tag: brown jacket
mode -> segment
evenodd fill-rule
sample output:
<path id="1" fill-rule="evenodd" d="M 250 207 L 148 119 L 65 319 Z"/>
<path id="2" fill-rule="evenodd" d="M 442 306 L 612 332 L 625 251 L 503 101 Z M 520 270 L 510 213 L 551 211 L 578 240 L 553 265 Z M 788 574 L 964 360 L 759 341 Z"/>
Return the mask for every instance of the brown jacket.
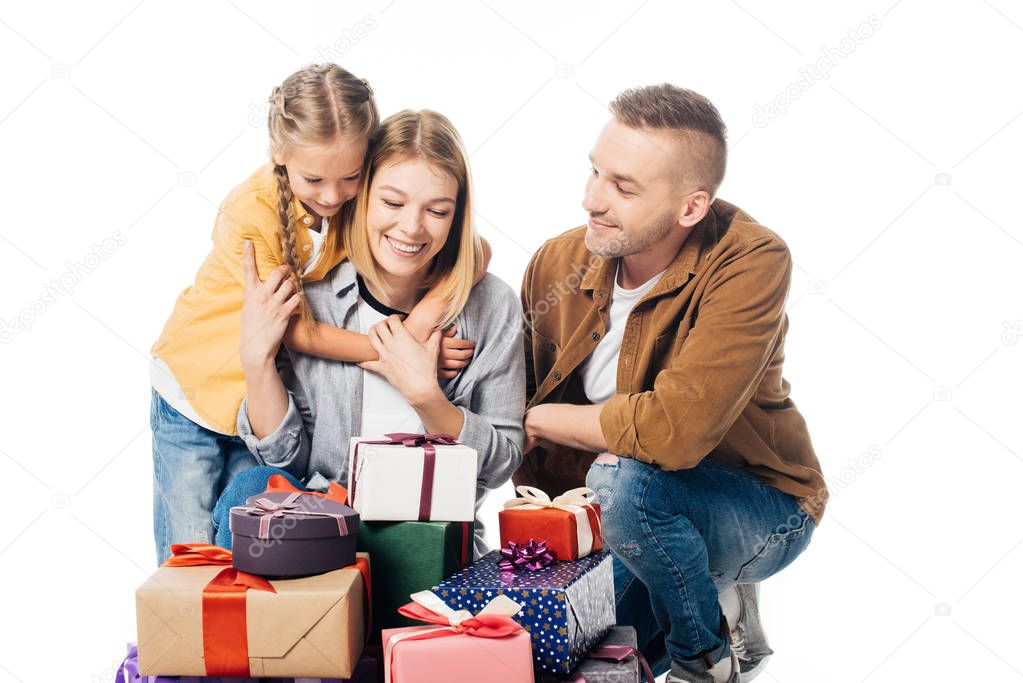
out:
<path id="1" fill-rule="evenodd" d="M 792 265 L 788 248 L 780 237 L 731 204 L 719 199 L 694 229 L 658 283 L 636 305 L 628 318 L 618 365 L 617 392 L 604 406 L 599 420 L 610 452 L 674 470 L 694 467 L 708 455 L 735 466 L 798 498 L 801 507 L 819 523 L 827 500 L 827 488 L 804 420 L 789 396 L 790 386 L 781 374 L 788 319 L 785 310 Z M 585 227 L 579 227 L 547 241 L 529 262 L 522 286 L 529 407 L 542 403 L 587 404 L 578 368 L 597 345 L 606 328 L 617 263 L 591 254 L 584 244 Z M 538 449 L 526 455 L 513 481 L 542 488 L 552 495 L 582 484 L 595 454 L 559 447 L 556 453 Z"/>

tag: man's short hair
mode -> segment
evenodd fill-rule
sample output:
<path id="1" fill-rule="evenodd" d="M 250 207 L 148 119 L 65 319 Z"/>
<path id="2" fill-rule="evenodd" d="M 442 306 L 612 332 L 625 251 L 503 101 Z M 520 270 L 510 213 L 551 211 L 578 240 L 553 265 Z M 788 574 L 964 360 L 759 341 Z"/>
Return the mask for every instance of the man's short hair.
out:
<path id="1" fill-rule="evenodd" d="M 727 157 L 726 127 L 716 107 L 705 97 L 691 90 L 665 83 L 661 84 L 629 89 L 619 94 L 610 104 L 610 110 L 617 121 L 632 128 L 645 128 L 678 132 L 693 166 L 683 171 L 697 176 L 685 178 L 686 184 L 694 184 L 707 190 L 713 198 L 724 177 Z"/>

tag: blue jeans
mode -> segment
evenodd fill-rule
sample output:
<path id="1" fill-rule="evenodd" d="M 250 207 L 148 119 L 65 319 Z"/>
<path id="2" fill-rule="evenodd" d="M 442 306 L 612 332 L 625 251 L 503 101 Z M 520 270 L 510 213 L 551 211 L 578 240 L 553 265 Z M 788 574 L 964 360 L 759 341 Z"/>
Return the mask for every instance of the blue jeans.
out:
<path id="1" fill-rule="evenodd" d="M 258 464 L 240 437 L 221 434 L 204 428 L 179 413 L 154 390 L 151 401 L 151 427 L 153 435 L 153 468 L 154 534 L 158 563 L 162 563 L 169 556 L 171 543 L 211 543 L 213 539 L 212 515 L 215 502 L 227 482 L 239 472 Z"/>
<path id="2" fill-rule="evenodd" d="M 636 628 L 640 647 L 658 674 L 667 670 L 672 659 L 697 673 L 730 654 L 727 633 L 718 601 L 719 592 L 737 583 L 757 583 L 788 566 L 807 547 L 815 527 L 813 519 L 799 507 L 795 498 L 709 456 L 693 469 L 670 471 L 621 456 L 613 463 L 593 463 L 585 481 L 596 493 L 601 509 L 603 538 L 614 556 L 617 621 Z"/>
<path id="3" fill-rule="evenodd" d="M 230 507 L 245 505 L 248 498 L 265 491 L 270 477 L 275 474 L 280 474 L 286 477 L 290 483 L 300 490 L 309 491 L 297 478 L 284 470 L 268 466 L 257 466 L 235 474 L 227 484 L 215 505 L 213 513 L 213 523 L 215 531 L 215 544 L 228 550 L 232 549 L 232 535 L 230 529 Z"/>

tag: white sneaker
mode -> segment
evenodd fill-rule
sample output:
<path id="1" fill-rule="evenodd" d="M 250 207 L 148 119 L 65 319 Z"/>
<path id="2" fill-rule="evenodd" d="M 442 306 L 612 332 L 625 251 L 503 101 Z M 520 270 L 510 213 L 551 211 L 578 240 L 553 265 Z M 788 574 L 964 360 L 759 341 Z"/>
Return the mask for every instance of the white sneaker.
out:
<path id="1" fill-rule="evenodd" d="M 730 645 L 739 662 L 740 670 L 740 683 L 748 683 L 763 671 L 773 651 L 769 646 L 760 619 L 759 602 L 759 583 L 738 584 L 719 594 L 719 602 L 730 629 Z"/>

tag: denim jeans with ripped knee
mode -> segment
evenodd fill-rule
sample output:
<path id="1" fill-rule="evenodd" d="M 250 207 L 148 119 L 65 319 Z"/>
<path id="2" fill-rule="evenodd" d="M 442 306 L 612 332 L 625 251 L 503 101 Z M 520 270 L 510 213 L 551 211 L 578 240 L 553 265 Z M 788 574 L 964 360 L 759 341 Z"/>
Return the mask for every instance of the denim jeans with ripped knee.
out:
<path id="1" fill-rule="evenodd" d="M 602 530 L 606 545 L 614 553 L 617 622 L 636 627 L 640 646 L 657 672 L 666 672 L 672 659 L 699 673 L 730 653 L 717 593 L 735 584 L 759 582 L 785 568 L 807 547 L 816 525 L 793 497 L 709 456 L 692 469 L 669 471 L 630 458 L 604 455 L 591 466 L 586 480 L 601 506 Z"/>

